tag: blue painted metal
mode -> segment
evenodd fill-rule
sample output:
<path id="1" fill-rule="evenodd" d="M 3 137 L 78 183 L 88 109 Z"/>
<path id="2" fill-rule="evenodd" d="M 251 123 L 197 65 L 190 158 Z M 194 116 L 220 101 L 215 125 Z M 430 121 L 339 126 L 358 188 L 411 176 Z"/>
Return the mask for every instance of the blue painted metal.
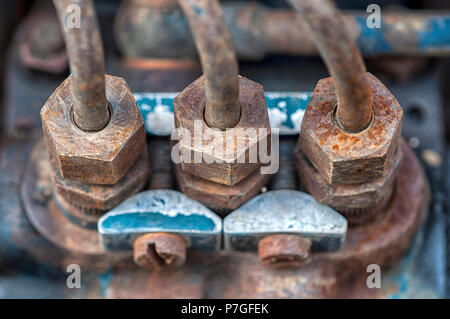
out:
<path id="1" fill-rule="evenodd" d="M 296 135 L 300 133 L 300 126 L 303 115 L 311 96 L 312 92 L 265 92 L 266 101 L 267 105 L 272 129 L 278 128 L 281 135 Z M 173 111 L 173 100 L 178 93 L 135 93 L 134 95 L 143 117 L 147 134 L 162 136 L 169 136 L 172 132 L 174 128 Z"/>
<path id="2" fill-rule="evenodd" d="M 450 17 L 449 13 L 440 15 L 414 14 L 405 13 L 406 18 L 396 20 L 391 17 L 386 20 L 381 13 L 381 28 L 369 28 L 367 21 L 368 15 L 355 15 L 354 20 L 359 29 L 359 33 L 356 39 L 358 45 L 363 55 L 368 56 L 372 55 L 391 54 L 421 54 L 432 53 L 438 55 L 445 55 L 449 53 L 450 47 Z M 408 43 L 404 42 L 407 37 Z"/>
<path id="3" fill-rule="evenodd" d="M 153 190 L 139 193 L 124 202 L 101 217 L 98 223 L 98 230 L 105 248 L 109 250 L 131 250 L 134 240 L 142 234 L 162 232 L 179 234 L 187 240 L 188 248 L 195 250 L 216 250 L 221 248 L 222 223 L 221 218 L 201 204 L 176 191 L 170 190 Z"/>
<path id="4" fill-rule="evenodd" d="M 419 41 L 418 42 L 418 46 L 421 50 L 433 52 L 438 52 L 444 49 L 450 49 L 450 16 L 435 16 L 435 17 L 427 19 L 425 25 L 417 31 Z"/>

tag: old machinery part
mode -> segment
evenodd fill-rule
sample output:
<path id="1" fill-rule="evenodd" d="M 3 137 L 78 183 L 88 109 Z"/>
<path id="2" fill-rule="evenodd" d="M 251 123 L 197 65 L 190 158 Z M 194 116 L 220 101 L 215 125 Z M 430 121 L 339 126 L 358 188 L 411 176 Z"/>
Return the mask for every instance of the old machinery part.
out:
<path id="1" fill-rule="evenodd" d="M 415 56 L 449 56 L 449 28 L 450 14 L 446 12 L 441 13 L 413 10 L 391 11 L 384 8 L 380 18 L 381 28 L 372 27 L 368 22 L 370 13 L 353 11 L 344 12 L 345 22 L 352 27 L 352 35 L 364 56 L 392 55 Z M 117 14 L 115 22 L 115 40 L 123 56 L 129 59 L 177 59 L 183 61 L 195 58 L 197 54 L 192 36 L 189 31 L 188 24 L 179 7 L 174 6 L 173 0 L 163 4 L 157 0 L 124 0 Z M 239 59 L 250 60 L 262 60 L 267 54 L 276 53 L 298 55 L 317 55 L 318 51 L 302 20 L 298 18 L 293 10 L 269 8 L 258 2 L 252 1 L 227 1 L 222 4 L 224 17 Z"/>
<path id="2" fill-rule="evenodd" d="M 261 155 L 261 149 L 265 149 L 269 155 L 271 134 L 267 109 L 262 86 L 243 77 L 238 76 L 238 68 L 235 54 L 222 14 L 218 1 L 193 1 L 181 0 L 180 4 L 187 17 L 199 50 L 202 64 L 205 74 L 180 93 L 174 100 L 174 116 L 178 143 L 174 145 L 174 154 L 179 153 L 181 168 L 177 168 L 178 182 L 182 191 L 212 208 L 220 211 L 234 209 L 254 194 L 269 180 L 267 174 L 262 174 L 257 170 L 264 164 Z"/>
<path id="3" fill-rule="evenodd" d="M 98 230 L 105 248 L 112 251 L 123 250 L 132 250 L 134 254 L 134 260 L 139 266 L 154 270 L 162 270 L 166 268 L 178 268 L 184 264 L 186 257 L 186 249 L 205 251 L 217 250 L 221 249 L 222 227 L 222 221 L 218 216 L 201 204 L 174 190 L 150 190 L 135 195 L 104 215 L 98 222 Z"/>

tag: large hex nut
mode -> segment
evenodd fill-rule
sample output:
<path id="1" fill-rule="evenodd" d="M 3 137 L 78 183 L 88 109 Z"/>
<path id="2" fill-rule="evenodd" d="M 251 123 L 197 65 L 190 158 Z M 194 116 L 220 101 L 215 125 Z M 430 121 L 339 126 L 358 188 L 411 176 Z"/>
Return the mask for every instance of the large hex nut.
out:
<path id="1" fill-rule="evenodd" d="M 67 78 L 50 97 L 41 110 L 41 118 L 46 141 L 62 177 L 80 181 L 90 184 L 116 184 L 127 172 L 141 155 L 146 143 L 143 119 L 132 94 L 127 84 L 122 78 L 105 75 L 106 87 L 106 97 L 110 104 L 111 119 L 108 125 L 99 132 L 85 132 L 78 128 L 72 118 L 72 92 L 71 77 Z"/>
<path id="2" fill-rule="evenodd" d="M 351 184 L 369 182 L 382 177 L 389 164 L 393 153 L 396 149 L 401 131 L 403 111 L 397 101 L 383 84 L 368 72 L 368 81 L 372 92 L 373 112 L 373 118 L 367 129 L 355 134 L 348 133 L 339 128 L 335 120 L 334 114 L 337 103 L 337 97 L 331 77 L 319 81 L 313 93 L 303 118 L 299 142 L 302 149 L 312 164 L 329 184 Z"/>
<path id="3" fill-rule="evenodd" d="M 211 182 L 188 173 L 182 169 L 181 164 L 175 164 L 175 171 L 180 190 L 189 197 L 202 203 L 214 211 L 219 214 L 225 214 L 237 208 L 259 193 L 264 186 L 268 183 L 272 175 L 266 174 L 261 174 L 258 169 L 252 173 L 246 178 L 239 183 L 233 186 L 229 186 Z"/>
<path id="4" fill-rule="evenodd" d="M 331 185 L 326 182 L 308 160 L 302 151 L 296 147 L 294 154 L 298 175 L 302 183 L 310 194 L 319 202 L 334 208 L 346 217 L 351 224 L 358 224 L 369 219 L 373 214 L 383 208 L 389 201 L 393 193 L 395 181 L 398 171 L 403 159 L 403 153 L 402 148 L 405 147 L 405 142 L 401 140 L 399 146 L 392 159 L 388 168 L 383 176 L 375 181 L 357 184 L 339 184 Z"/>
<path id="5" fill-rule="evenodd" d="M 175 124 L 178 129 L 179 148 L 182 168 L 186 172 L 213 182 L 231 186 L 238 183 L 248 176 L 263 164 L 258 151 L 263 147 L 267 147 L 267 154 L 270 155 L 270 124 L 264 95 L 264 91 L 262 86 L 244 77 L 239 77 L 239 101 L 241 108 L 241 115 L 240 120 L 236 126 L 226 131 L 215 131 L 220 138 L 203 138 L 199 141 L 197 136 L 205 136 L 205 131 L 209 127 L 205 124 L 203 115 L 205 104 L 205 79 L 203 75 L 183 91 L 174 99 L 174 106 Z M 233 138 L 231 143 L 227 142 L 225 148 L 223 143 L 229 136 Z M 201 159 L 196 162 L 196 158 Z"/>
<path id="6" fill-rule="evenodd" d="M 104 185 L 86 184 L 81 182 L 62 178 L 60 173 L 54 160 L 50 159 L 51 172 L 54 192 L 63 197 L 66 202 L 85 213 L 94 214 L 101 214 L 113 208 L 119 204 L 124 200 L 140 190 L 145 186 L 149 176 L 150 168 L 147 148 L 144 149 L 140 157 L 135 164 L 120 181 L 112 185 Z"/>
<path id="7" fill-rule="evenodd" d="M 401 165 L 402 153 L 399 149 L 384 176 L 372 182 L 355 184 L 336 184 L 332 185 L 327 183 L 310 163 L 301 151 L 295 153 L 296 164 L 299 177 L 302 183 L 310 194 L 318 201 L 323 204 L 327 205 L 339 210 L 355 208 L 355 209 L 372 207 L 378 204 L 385 198 L 390 196 L 397 172 L 398 168 Z"/>

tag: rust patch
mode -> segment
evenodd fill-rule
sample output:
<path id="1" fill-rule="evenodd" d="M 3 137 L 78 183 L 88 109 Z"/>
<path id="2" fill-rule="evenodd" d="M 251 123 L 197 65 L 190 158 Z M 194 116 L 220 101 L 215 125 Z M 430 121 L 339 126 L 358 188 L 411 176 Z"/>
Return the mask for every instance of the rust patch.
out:
<path id="1" fill-rule="evenodd" d="M 367 76 L 372 93 L 373 117 L 371 124 L 364 130 L 358 133 L 348 133 L 338 127 L 333 114 L 337 100 L 332 78 L 327 78 L 319 81 L 314 91 L 305 113 L 302 123 L 302 131 L 300 135 L 299 144 L 303 151 L 325 181 L 330 184 L 351 184 L 369 182 L 382 177 L 389 165 L 393 153 L 396 149 L 401 132 L 403 112 L 401 107 L 396 100 L 382 83 L 368 72 Z"/>

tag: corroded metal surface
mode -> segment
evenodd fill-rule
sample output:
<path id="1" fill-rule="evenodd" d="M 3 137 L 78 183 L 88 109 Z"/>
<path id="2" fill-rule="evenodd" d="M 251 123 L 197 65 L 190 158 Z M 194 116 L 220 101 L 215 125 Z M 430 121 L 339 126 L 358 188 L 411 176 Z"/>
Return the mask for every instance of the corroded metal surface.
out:
<path id="1" fill-rule="evenodd" d="M 344 243 L 347 230 L 347 220 L 331 208 L 321 204 L 308 194 L 293 190 L 280 190 L 276 191 L 270 191 L 255 197 L 247 203 L 229 214 L 224 220 L 224 232 L 225 250 L 255 251 L 260 240 L 265 237 L 276 234 L 292 234 L 311 239 L 313 251 L 332 251 L 339 250 Z"/>
<path id="2" fill-rule="evenodd" d="M 175 185 L 175 181 L 172 162 L 171 159 L 171 149 L 169 141 L 166 139 L 152 139 L 148 144 L 148 152 L 151 157 L 150 166 L 151 175 L 148 182 L 147 189 L 173 189 Z"/>
<path id="3" fill-rule="evenodd" d="M 117 45 L 122 53 L 129 59 L 139 58 L 170 59 L 179 57 L 184 60 L 192 59 L 195 55 L 196 49 L 187 21 L 178 5 L 176 0 L 162 1 L 160 6 L 155 5 L 155 1 L 130 0 L 126 0 L 121 3 L 114 22 L 114 35 Z"/>
<path id="4" fill-rule="evenodd" d="M 73 120 L 77 125 L 81 129 L 88 132 L 98 131 L 104 128 L 108 123 L 111 116 L 105 92 L 105 71 L 103 45 L 94 5 L 92 0 L 84 0 L 77 2 L 79 10 L 79 21 L 73 19 L 73 1 L 67 0 L 54 0 L 66 44 L 72 78 L 72 90 Z M 80 25 L 73 25 L 78 22 Z M 111 104 L 115 101 L 109 101 Z"/>
<path id="5" fill-rule="evenodd" d="M 323 1 L 312 0 L 308 1 L 302 0 L 289 0 L 293 7 L 297 9 L 304 20 L 309 31 L 331 75 L 332 75 L 337 96 L 337 101 L 336 120 L 346 131 L 355 132 L 359 132 L 365 129 L 370 123 L 372 116 L 372 104 L 371 91 L 365 74 L 366 69 L 358 48 L 347 27 L 343 16 L 336 7 L 333 2 L 327 0 Z"/>
<path id="6" fill-rule="evenodd" d="M 115 184 L 124 176 L 140 156 L 146 144 L 143 120 L 130 89 L 122 78 L 106 75 L 106 96 L 111 103 L 111 119 L 109 123 L 103 130 L 96 132 L 85 132 L 79 129 L 72 120 L 72 97 L 71 90 L 72 76 L 65 80 L 50 97 L 41 111 L 42 124 L 47 144 L 57 165 L 62 177 L 93 184 Z"/>
<path id="7" fill-rule="evenodd" d="M 333 253 L 312 254 L 311 262 L 296 270 L 273 271 L 260 264 L 256 253 L 229 252 L 211 253 L 191 253 L 182 271 L 173 273 L 164 273 L 163 278 L 151 273 L 130 270 L 134 276 L 121 276 L 121 270 L 114 270 L 108 283 L 108 297 L 130 297 L 134 296 L 156 298 L 160 297 L 229 298 L 315 298 L 376 297 L 379 292 L 370 289 L 365 285 L 367 276 L 367 264 L 377 263 L 384 269 L 395 264 L 411 244 L 412 237 L 425 217 L 428 203 L 428 188 L 423 172 L 417 159 L 412 151 L 408 148 L 396 182 L 396 194 L 383 219 L 367 226 L 349 229 L 343 250 Z M 163 282 L 170 282 L 170 292 L 160 288 Z M 182 288 L 187 280 L 190 284 L 191 293 Z M 179 282 L 180 290 L 175 289 L 175 282 Z"/>
<path id="8" fill-rule="evenodd" d="M 380 20 L 381 28 L 371 28 L 366 21 L 370 13 L 358 11 L 343 11 L 346 24 L 351 26 L 351 35 L 356 41 L 364 56 L 390 55 L 417 56 L 443 56 L 449 54 L 449 26 L 450 16 L 448 12 L 431 12 L 415 10 L 394 11 L 384 7 Z M 248 60 L 260 60 L 272 53 L 277 53 L 307 56 L 319 54 L 302 20 L 297 18 L 297 14 L 293 10 L 269 8 L 257 1 L 227 1 L 222 3 L 225 22 L 230 32 L 239 59 Z M 123 2 L 115 20 L 116 42 L 122 54 L 128 58 L 165 58 L 191 59 L 196 57 L 195 45 L 180 8 L 167 8 L 157 7 L 139 0 L 128 0 Z"/>
<path id="9" fill-rule="evenodd" d="M 251 198 L 259 193 L 264 186 L 268 183 L 272 176 L 268 174 L 261 174 L 259 169 L 256 170 L 240 182 L 233 186 L 229 186 L 209 181 L 186 172 L 182 169 L 180 163 L 175 166 L 175 172 L 180 189 L 188 196 L 202 203 L 210 208 L 218 214 L 224 215 L 237 208 Z"/>
<path id="10" fill-rule="evenodd" d="M 186 241 L 187 247 L 192 250 L 218 250 L 221 246 L 222 222 L 219 217 L 200 203 L 191 199 L 179 192 L 172 190 L 151 190 L 136 194 L 100 218 L 98 225 L 98 231 L 105 248 L 109 250 L 131 250 L 135 239 L 142 235 L 150 233 L 173 233 L 182 236 Z"/>
<path id="11" fill-rule="evenodd" d="M 224 298 L 310 298 L 368 296 L 376 297 L 376 292 L 369 290 L 365 285 L 367 275 L 366 268 L 369 263 L 378 263 L 383 269 L 396 263 L 411 244 L 412 237 L 425 217 L 428 204 L 428 189 L 421 166 L 410 148 L 406 148 L 404 160 L 399 170 L 394 196 L 385 214 L 377 221 L 368 225 L 349 229 L 343 250 L 335 253 L 313 253 L 311 262 L 296 270 L 275 271 L 265 268 L 259 261 L 256 253 L 232 252 L 189 252 L 185 266 L 180 271 L 155 273 L 134 268 L 129 255 L 126 263 L 118 264 L 109 271 L 98 273 L 91 283 L 85 283 L 90 290 L 85 292 L 86 296 L 94 296 L 110 298 L 205 298 L 209 297 Z M 65 230 L 67 235 L 76 240 L 66 247 L 67 251 L 77 251 L 77 241 L 82 240 L 58 223 L 69 223 L 60 213 L 56 216 L 42 204 L 33 200 L 31 192 L 35 185 L 36 175 L 31 164 L 26 171 L 22 186 L 22 195 L 27 213 L 41 234 L 49 234 L 44 225 L 35 224 L 37 218 L 29 215 L 41 213 L 40 222 L 46 221 L 49 230 L 58 234 Z M 106 265 L 95 259 L 91 260 L 85 265 L 79 251 L 70 258 L 59 257 L 61 241 L 50 241 L 57 246 L 46 247 L 47 254 L 40 253 L 37 244 L 43 239 L 36 234 L 34 246 L 36 258 L 64 267 L 69 263 L 82 263 L 82 267 Z M 92 246 L 87 238 L 82 239 L 86 246 Z M 71 225 L 77 230 L 82 229 Z"/>
<path id="12" fill-rule="evenodd" d="M 292 135 L 296 137 L 300 132 L 300 127 L 304 112 L 311 96 L 312 92 L 271 92 L 266 91 L 264 95 L 266 101 L 271 128 L 279 129 L 279 135 Z M 151 135 L 162 136 L 170 136 L 175 126 L 173 119 L 173 99 L 179 94 L 174 92 L 160 93 L 149 93 L 134 93 L 135 98 L 145 122 L 146 133 Z"/>
<path id="13" fill-rule="evenodd" d="M 297 149 L 295 153 L 295 162 L 297 169 L 299 178 L 309 193 L 313 195 L 315 199 L 324 204 L 334 208 L 346 217 L 350 224 L 354 225 L 369 221 L 374 215 L 384 209 L 389 202 L 392 196 L 396 177 L 398 173 L 398 169 L 403 159 L 403 150 L 406 146 L 406 142 L 401 138 L 398 148 L 383 177 L 371 182 L 356 184 L 338 184 L 332 185 L 327 183 L 309 162 L 301 150 Z"/>
<path id="14" fill-rule="evenodd" d="M 201 77 L 189 86 L 174 99 L 174 107 L 175 125 L 178 129 L 177 134 L 181 164 L 184 171 L 209 181 L 231 186 L 242 181 L 263 164 L 260 156 L 261 152 L 266 152 L 265 155 L 270 155 L 270 124 L 262 86 L 244 77 L 239 77 L 239 102 L 241 106 L 241 115 L 240 120 L 236 126 L 226 131 L 213 131 L 218 136 L 211 136 L 212 132 L 203 120 L 203 106 L 205 102 L 205 78 Z"/>
<path id="15" fill-rule="evenodd" d="M 303 265 L 309 260 L 310 256 L 311 242 L 307 239 L 296 235 L 276 234 L 261 239 L 258 245 L 258 257 L 263 264 L 274 269 L 296 269 Z"/>
<path id="16" fill-rule="evenodd" d="M 234 49 L 230 35 L 224 21 L 220 4 L 218 0 L 179 0 L 180 5 L 187 18 L 193 34 L 200 57 L 205 78 L 205 91 L 206 99 L 205 103 L 204 116 L 206 123 L 212 127 L 224 130 L 228 128 L 232 128 L 239 122 L 240 115 L 238 65 Z"/>
<path id="17" fill-rule="evenodd" d="M 335 123 L 333 114 L 337 100 L 332 78 L 323 79 L 319 81 L 310 100 L 302 122 L 302 130 L 299 141 L 301 148 L 312 164 L 318 171 L 325 181 L 331 184 L 350 184 L 368 182 L 382 177 L 385 173 L 393 154 L 396 150 L 401 131 L 403 111 L 395 98 L 381 82 L 368 72 L 367 76 L 372 94 L 374 115 L 371 123 L 368 128 L 357 134 L 348 133 L 339 128 Z"/>
<path id="18" fill-rule="evenodd" d="M 69 203 L 83 214 L 99 216 L 109 210 L 113 208 L 129 197 L 141 190 L 147 182 L 150 171 L 148 156 L 148 152 L 145 147 L 143 153 L 123 178 L 115 184 L 109 185 L 86 184 L 81 182 L 62 178 L 53 160 L 50 158 L 50 164 L 52 175 L 52 179 L 54 192 L 63 197 Z M 45 160 L 45 153 L 43 157 Z"/>
<path id="19" fill-rule="evenodd" d="M 136 239 L 133 245 L 133 259 L 135 263 L 141 267 L 151 270 L 160 271 L 166 268 L 173 269 L 181 267 L 185 263 L 186 257 L 186 243 L 182 237 L 176 234 L 166 233 L 152 233 L 150 234 L 146 234 L 141 236 Z"/>

